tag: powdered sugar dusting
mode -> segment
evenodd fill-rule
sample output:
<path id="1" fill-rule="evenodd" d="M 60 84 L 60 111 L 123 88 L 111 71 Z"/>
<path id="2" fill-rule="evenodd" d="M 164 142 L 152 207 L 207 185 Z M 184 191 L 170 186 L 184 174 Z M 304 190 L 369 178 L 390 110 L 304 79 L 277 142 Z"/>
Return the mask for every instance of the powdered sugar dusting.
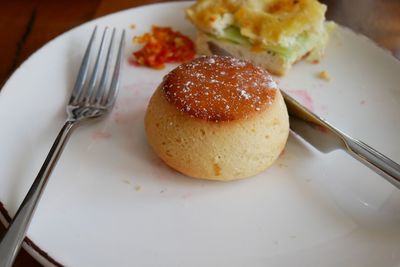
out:
<path id="1" fill-rule="evenodd" d="M 245 99 L 250 99 L 251 96 L 250 95 L 247 91 L 243 89 L 239 89 L 240 91 L 240 96 L 244 98 Z"/>
<path id="2" fill-rule="evenodd" d="M 260 111 L 265 109 L 273 102 L 278 86 L 267 72 L 245 61 L 231 57 L 217 56 L 203 56 L 192 61 L 181 65 L 164 77 L 162 88 L 168 100 L 177 106 L 182 112 L 189 113 L 191 116 L 203 119 L 215 121 L 232 120 L 247 116 L 251 113 Z"/>
<path id="3" fill-rule="evenodd" d="M 267 81 L 267 86 L 270 88 L 278 89 L 277 83 L 271 78 L 273 77 L 269 77 Z"/>

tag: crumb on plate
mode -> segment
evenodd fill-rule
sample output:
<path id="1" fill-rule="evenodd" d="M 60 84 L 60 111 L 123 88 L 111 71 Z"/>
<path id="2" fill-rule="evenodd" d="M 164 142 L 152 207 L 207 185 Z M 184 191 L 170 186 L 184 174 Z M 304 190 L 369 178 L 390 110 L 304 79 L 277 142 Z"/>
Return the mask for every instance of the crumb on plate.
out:
<path id="1" fill-rule="evenodd" d="M 318 75 L 319 78 L 324 80 L 329 81 L 331 78 L 328 72 L 326 71 L 321 71 Z"/>

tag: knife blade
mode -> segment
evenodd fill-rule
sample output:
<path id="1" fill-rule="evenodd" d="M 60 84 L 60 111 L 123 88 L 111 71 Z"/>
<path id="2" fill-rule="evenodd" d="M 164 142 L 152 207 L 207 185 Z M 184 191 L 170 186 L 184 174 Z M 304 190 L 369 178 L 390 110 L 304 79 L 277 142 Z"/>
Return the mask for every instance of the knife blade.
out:
<path id="1" fill-rule="evenodd" d="M 327 153 L 333 150 L 340 149 L 344 150 L 352 156 L 384 178 L 400 190 L 400 165 L 364 143 L 346 134 L 334 126 L 324 119 L 312 112 L 289 95 L 282 90 L 280 90 L 285 101 L 289 116 L 290 129 L 297 134 L 314 147 L 323 153 Z M 211 53 L 217 55 L 232 56 L 230 53 L 213 42 L 209 41 L 207 44 Z"/>

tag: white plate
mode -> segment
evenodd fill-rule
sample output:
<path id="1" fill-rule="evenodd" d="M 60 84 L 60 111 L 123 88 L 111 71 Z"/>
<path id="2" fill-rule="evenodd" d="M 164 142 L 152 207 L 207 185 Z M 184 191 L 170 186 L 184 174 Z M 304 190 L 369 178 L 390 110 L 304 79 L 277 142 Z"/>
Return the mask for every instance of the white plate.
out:
<path id="1" fill-rule="evenodd" d="M 143 126 L 143 117 L 148 99 L 164 74 L 175 66 L 159 71 L 131 66 L 127 60 L 135 47 L 128 41 L 121 91 L 116 108 L 108 119 L 97 124 L 83 126 L 74 133 L 51 178 L 27 234 L 34 243 L 59 263 L 68 266 L 371 266 L 400 266 L 400 191 L 342 151 L 322 154 L 294 135 L 290 136 L 286 149 L 274 166 L 256 177 L 236 182 L 223 183 L 198 180 L 185 177 L 166 167 L 147 146 Z M 71 89 L 84 48 L 94 25 L 109 25 L 128 29 L 127 40 L 150 29 L 151 25 L 168 25 L 193 37 L 194 29 L 184 18 L 183 9 L 190 3 L 182 2 L 146 6 L 114 14 L 83 25 L 55 39 L 29 58 L 13 75 L 2 90 L 0 98 L 0 199 L 10 214 L 14 214 L 37 173 L 65 117 L 64 107 Z M 319 65 L 300 62 L 280 83 L 281 87 L 346 132 L 360 138 L 396 161 L 400 161 L 399 133 L 400 129 L 400 63 L 366 39 L 342 28 L 338 28 L 329 45 L 326 56 Z M 333 78 L 329 82 L 318 79 L 316 74 L 326 69 Z M 51 265 L 46 257 L 41 256 L 28 246 L 29 251 L 45 265 Z M 128 28 L 133 23 L 137 26 L 134 30 Z"/>

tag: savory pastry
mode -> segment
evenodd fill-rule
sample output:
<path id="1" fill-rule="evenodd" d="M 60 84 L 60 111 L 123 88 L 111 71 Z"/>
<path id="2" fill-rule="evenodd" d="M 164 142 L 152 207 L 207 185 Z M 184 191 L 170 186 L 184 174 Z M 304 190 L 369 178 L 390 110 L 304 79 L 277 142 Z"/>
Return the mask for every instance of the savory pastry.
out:
<path id="1" fill-rule="evenodd" d="M 334 22 L 325 22 L 326 6 L 315 0 L 200 0 L 186 10 L 187 17 L 198 29 L 196 44 L 198 54 L 211 54 L 207 45 L 208 40 L 214 42 L 233 56 L 249 60 L 274 74 L 283 75 L 291 68 L 292 64 L 304 57 L 313 62 L 318 61 L 322 56 L 329 37 L 329 33 L 334 26 Z"/>
<path id="2" fill-rule="evenodd" d="M 266 71 L 246 61 L 230 57 L 218 56 L 203 56 L 181 65 L 166 75 L 150 100 L 145 117 L 145 129 L 149 144 L 154 150 L 169 166 L 186 175 L 199 178 L 228 181 L 252 176 L 264 170 L 274 162 L 282 151 L 286 143 L 289 131 L 288 114 L 281 94 L 276 84 Z"/>

